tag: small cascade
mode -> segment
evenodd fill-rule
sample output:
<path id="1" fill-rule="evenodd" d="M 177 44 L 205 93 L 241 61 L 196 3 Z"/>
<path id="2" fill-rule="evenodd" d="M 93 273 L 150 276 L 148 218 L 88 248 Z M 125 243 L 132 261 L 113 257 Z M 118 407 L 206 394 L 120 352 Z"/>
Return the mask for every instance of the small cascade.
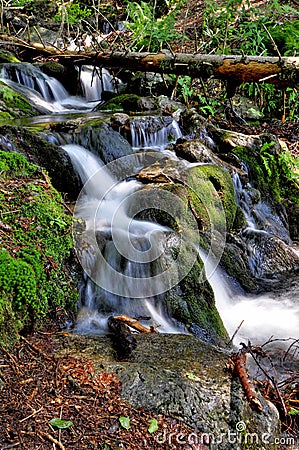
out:
<path id="1" fill-rule="evenodd" d="M 244 233 L 267 233 L 270 235 L 278 237 L 290 245 L 291 242 L 288 231 L 280 218 L 274 213 L 269 205 L 260 199 L 259 191 L 253 188 L 249 182 L 243 188 L 243 186 L 238 173 L 236 172 L 233 176 L 233 180 L 237 202 L 242 209 L 247 222 L 247 227 L 244 231 Z"/>
<path id="2" fill-rule="evenodd" d="M 290 238 L 288 230 L 281 219 L 272 209 L 269 205 L 260 198 L 260 193 L 248 183 L 243 186 L 238 173 L 234 173 L 233 177 L 236 199 L 244 214 L 247 225 L 242 231 L 240 235 L 246 244 L 249 264 L 251 270 L 254 276 L 258 277 L 262 277 L 266 276 L 269 280 L 273 277 L 275 280 L 275 274 L 282 270 L 289 270 L 296 267 L 298 263 L 295 253 L 292 249 L 292 242 Z"/>
<path id="3" fill-rule="evenodd" d="M 106 69 L 101 70 L 102 75 L 100 78 L 98 70 L 95 74 L 92 67 L 84 66 L 81 71 L 81 83 L 84 97 L 71 96 L 60 82 L 56 79 L 45 74 L 37 67 L 31 64 L 22 63 L 2 64 L 0 75 L 0 79 L 17 92 L 25 96 L 42 113 L 61 113 L 82 111 L 90 111 L 95 107 L 94 102 L 99 102 L 101 99 L 101 94 L 103 90 L 115 91 L 117 86 L 121 81 L 112 77 Z"/>
<path id="4" fill-rule="evenodd" d="M 9 80 L 39 94 L 42 98 L 48 102 L 60 102 L 67 98 L 68 94 L 66 90 L 59 81 L 52 77 L 50 77 L 31 64 L 21 63 L 22 64 L 17 63 L 15 64 L 7 64 L 3 65 L 0 76 L 3 80 Z"/>
<path id="5" fill-rule="evenodd" d="M 89 102 L 98 102 L 101 100 L 102 92 L 107 91 L 116 92 L 121 84 L 121 80 L 112 76 L 108 70 L 103 68 L 96 68 L 92 66 L 82 66 L 80 69 L 80 81 L 83 94 L 84 98 Z"/>
<path id="6" fill-rule="evenodd" d="M 149 117 L 142 117 L 133 119 L 130 124 L 132 144 L 133 148 L 138 149 L 143 148 L 147 148 L 163 150 L 168 144 L 173 143 L 182 135 L 180 128 L 177 122 L 170 117 L 163 117 L 151 116 Z"/>
<path id="7" fill-rule="evenodd" d="M 200 249 L 200 255 L 205 265 L 206 272 L 212 274 L 208 279 L 214 291 L 216 306 L 220 314 L 224 324 L 230 336 L 235 332 L 242 321 L 244 321 L 234 341 L 236 345 L 250 341 L 254 343 L 262 344 L 272 337 L 276 339 L 281 339 L 294 338 L 298 336 L 299 324 L 299 304 L 293 301 L 298 294 L 299 285 L 298 280 L 294 280 L 286 289 L 281 288 L 281 290 L 257 295 L 249 295 L 244 293 L 219 267 L 214 272 L 211 259 L 208 259 L 204 252 Z M 288 347 L 288 341 L 279 345 Z"/>
<path id="8" fill-rule="evenodd" d="M 80 253 L 80 260 L 86 272 L 84 284 L 81 289 L 81 305 L 76 328 L 77 332 L 92 333 L 106 332 L 107 319 L 110 315 L 125 314 L 135 317 L 150 317 L 152 326 L 159 324 L 161 332 L 178 332 L 178 328 L 167 315 L 163 305 L 163 292 L 167 290 L 159 276 L 155 277 L 158 265 L 158 257 L 163 254 L 164 237 L 169 233 L 169 229 L 158 224 L 132 218 L 128 213 L 130 206 L 130 198 L 141 186 L 134 180 L 118 182 L 108 171 L 99 158 L 84 148 L 77 145 L 65 145 L 61 147 L 69 154 L 74 166 L 84 183 L 84 187 L 76 203 L 75 216 L 84 220 L 85 228 L 81 230 L 81 221 L 74 229 L 74 233 Z"/>
<path id="9" fill-rule="evenodd" d="M 63 105 L 70 97 L 66 90 L 59 81 L 45 74 L 38 68 L 30 64 L 23 63 L 21 64 L 15 63 L 17 64 L 6 64 L 2 66 L 0 77 L 1 81 L 5 82 L 9 86 L 15 91 L 24 96 L 43 114 L 50 112 L 63 112 L 67 109 Z M 77 99 L 74 103 L 78 103 Z"/>

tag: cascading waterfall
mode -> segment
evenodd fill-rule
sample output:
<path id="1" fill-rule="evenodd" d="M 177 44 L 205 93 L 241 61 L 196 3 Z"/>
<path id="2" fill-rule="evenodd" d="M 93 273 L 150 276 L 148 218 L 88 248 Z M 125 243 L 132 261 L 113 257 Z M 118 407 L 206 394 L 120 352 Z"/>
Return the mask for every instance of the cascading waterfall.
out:
<path id="1" fill-rule="evenodd" d="M 74 140 L 64 139 L 69 145 L 64 146 L 85 185 L 85 189 L 76 207 L 79 216 L 83 218 L 86 224 L 86 235 L 91 234 L 89 250 L 85 252 L 85 264 L 90 266 L 91 273 L 101 272 L 106 279 L 103 287 L 98 286 L 88 274 L 81 288 L 81 306 L 76 330 L 83 332 L 97 333 L 106 330 L 107 316 L 123 311 L 132 316 L 150 316 L 154 325 L 159 324 L 162 331 L 173 332 L 183 331 L 168 317 L 163 307 L 162 295 L 148 290 L 146 299 L 137 297 L 134 285 L 124 283 L 125 295 L 113 292 L 115 283 L 110 271 L 106 272 L 93 250 L 98 246 L 102 247 L 104 256 L 112 268 L 121 272 L 130 279 L 147 279 L 153 275 L 153 267 L 148 264 L 130 261 L 130 252 L 124 257 L 120 257 L 114 244 L 114 237 L 121 243 L 124 235 L 128 235 L 134 250 L 141 254 L 150 251 L 163 251 L 164 237 L 171 231 L 162 226 L 130 217 L 127 202 L 139 188 L 139 184 L 133 180 L 116 182 L 112 175 L 104 168 L 101 160 L 86 149 L 74 144 Z M 218 269 L 209 279 L 214 290 L 217 306 L 228 332 L 232 334 L 243 319 L 246 319 L 235 341 L 250 339 L 254 342 L 262 342 L 272 335 L 276 337 L 297 337 L 299 326 L 299 308 L 294 301 L 298 292 L 298 282 L 294 282 L 286 292 L 279 291 L 261 295 L 246 295 L 238 290 L 228 281 L 227 276 Z M 94 106 L 94 101 L 99 101 L 102 90 L 114 90 L 112 78 L 105 71 L 101 80 L 93 72 L 93 68 L 83 68 L 81 75 L 82 89 L 86 98 L 71 97 L 57 80 L 46 75 L 33 65 L 23 64 L 3 64 L 0 76 L 4 82 L 26 97 L 43 112 L 65 112 L 83 110 L 90 111 Z M 250 183 L 243 187 L 238 174 L 234 174 L 234 183 L 237 200 L 245 215 L 247 225 L 242 234 L 248 248 L 251 269 L 255 275 L 259 277 L 259 259 L 255 250 L 260 244 L 259 239 L 278 239 L 288 247 L 290 243 L 288 232 L 282 221 L 265 202 L 261 201 Z M 132 120 L 130 126 L 132 146 L 137 149 L 149 148 L 164 151 L 166 145 L 177 140 L 182 135 L 176 121 L 159 118 L 139 117 Z M 102 175 L 100 180 L 94 175 L 98 172 Z M 93 137 L 92 133 L 87 137 L 91 141 Z M 116 223 L 114 215 L 118 211 Z M 108 284 L 112 289 L 105 289 Z"/>
<path id="2" fill-rule="evenodd" d="M 96 68 L 92 66 L 82 66 L 79 71 L 80 75 L 80 81 L 83 93 L 84 98 L 89 102 L 98 102 L 101 100 L 102 92 L 107 91 L 115 92 L 122 83 L 120 79 L 113 77 L 107 69 L 101 68 Z"/>
<path id="3" fill-rule="evenodd" d="M 285 249 L 286 252 L 290 252 L 292 242 L 291 241 L 288 230 L 280 217 L 274 213 L 270 206 L 260 198 L 259 191 L 253 188 L 250 183 L 242 184 L 239 174 L 236 172 L 233 176 L 233 180 L 235 191 L 236 199 L 244 214 L 247 225 L 241 233 L 242 238 L 246 244 L 248 253 L 248 260 L 252 273 L 258 277 L 263 275 L 263 254 L 261 250 L 269 241 L 274 239 L 279 243 L 280 247 Z"/>
<path id="4" fill-rule="evenodd" d="M 248 341 L 262 343 L 273 337 L 280 339 L 293 338 L 298 335 L 299 323 L 299 306 L 294 301 L 298 294 L 299 283 L 295 280 L 285 289 L 278 287 L 275 292 L 269 292 L 265 294 L 251 295 L 243 293 L 226 274 L 222 269 L 218 268 L 208 279 L 213 288 L 217 308 L 228 332 L 231 336 L 244 319 L 244 322 L 234 341 L 236 343 Z M 241 233 L 247 247 L 250 267 L 254 275 L 259 276 L 259 254 L 253 250 L 258 247 L 262 239 L 278 239 L 286 248 L 298 253 L 295 248 L 290 247 L 291 243 L 288 231 L 282 221 L 260 197 L 258 192 L 247 182 L 244 187 L 237 172 L 233 176 L 236 199 L 244 214 L 247 225 Z M 207 256 L 200 250 L 201 256 L 204 262 Z M 284 346 L 289 346 L 287 341 Z M 208 273 L 209 267 L 205 267 Z"/>
<path id="5" fill-rule="evenodd" d="M 136 118 L 130 122 L 131 137 L 132 143 L 132 147 L 136 149 L 147 148 L 162 150 L 170 143 L 174 142 L 183 135 L 177 122 L 170 118 L 151 116 L 146 116 L 144 117 Z"/>
<path id="6" fill-rule="evenodd" d="M 163 245 L 163 236 L 170 230 L 158 224 L 132 218 L 128 216 L 126 201 L 141 185 L 134 180 L 117 182 L 104 166 L 99 158 L 86 149 L 77 145 L 71 144 L 62 147 L 69 155 L 84 185 L 81 195 L 76 204 L 75 215 L 85 220 L 84 242 L 79 244 L 85 246 L 87 240 L 89 248 L 82 257 L 81 261 L 91 276 L 85 275 L 85 282 L 81 289 L 81 309 L 79 313 L 76 328 L 77 332 L 101 333 L 106 331 L 108 316 L 123 313 L 136 317 L 150 317 L 152 325 L 159 325 L 161 331 L 168 332 L 179 332 L 179 327 L 174 324 L 167 314 L 162 305 L 162 296 L 157 294 L 157 286 L 153 278 L 153 265 L 147 261 L 154 261 L 157 255 L 157 249 Z M 114 286 L 120 276 L 122 272 L 121 296 L 119 287 Z M 126 240 L 125 257 L 119 251 L 119 246 L 123 245 Z M 135 262 L 136 252 L 143 256 L 139 261 Z M 136 279 L 140 287 L 140 296 L 136 284 Z M 159 286 L 158 291 L 164 291 L 163 286 Z M 158 253 L 163 253 L 161 248 Z"/>
<path id="7" fill-rule="evenodd" d="M 79 110 L 91 111 L 95 106 L 94 102 L 99 102 L 101 99 L 101 94 L 103 90 L 116 91 L 116 83 L 121 84 L 120 80 L 114 79 L 112 75 L 106 69 L 102 69 L 102 73 L 95 71 L 89 66 L 84 66 L 80 72 L 80 80 L 83 93 L 83 97 L 71 96 L 60 82 L 56 79 L 45 74 L 37 67 L 28 63 L 13 63 L 1 65 L 0 79 L 13 89 L 26 97 L 35 106 L 39 109 L 41 113 L 70 112 L 75 112 Z"/>
<path id="8" fill-rule="evenodd" d="M 271 209 L 269 205 L 260 199 L 259 192 L 252 187 L 250 183 L 246 183 L 244 187 L 237 171 L 233 176 L 233 181 L 235 189 L 236 197 L 237 202 L 243 211 L 247 222 L 247 226 L 243 233 L 267 233 L 270 235 L 276 236 L 289 244 L 291 243 L 288 231 L 282 221 Z M 243 166 L 246 170 L 246 166 Z"/>
<path id="9" fill-rule="evenodd" d="M 263 344 L 272 337 L 279 339 L 295 338 L 298 334 L 299 324 L 299 305 L 293 301 L 297 294 L 299 286 L 298 281 L 294 280 L 292 284 L 286 289 L 257 295 L 244 293 L 234 283 L 232 279 L 228 278 L 226 273 L 218 267 L 208 279 L 214 291 L 216 306 L 218 310 L 229 335 L 233 335 L 239 325 L 244 321 L 233 342 L 237 345 L 241 342 L 247 343 L 249 339 L 253 343 Z M 200 255 L 205 263 L 207 272 L 211 272 L 209 266 L 210 262 L 208 261 L 204 252 L 200 251 Z M 287 341 L 279 345 L 288 347 L 290 343 Z"/>

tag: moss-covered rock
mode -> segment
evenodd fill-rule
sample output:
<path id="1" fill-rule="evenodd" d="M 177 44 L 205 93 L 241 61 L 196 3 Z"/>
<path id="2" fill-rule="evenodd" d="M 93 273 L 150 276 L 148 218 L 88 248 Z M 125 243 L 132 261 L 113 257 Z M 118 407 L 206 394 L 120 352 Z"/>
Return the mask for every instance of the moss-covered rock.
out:
<path id="1" fill-rule="evenodd" d="M 81 182 L 78 176 L 75 172 L 69 157 L 61 148 L 45 140 L 36 133 L 23 128 L 8 126 L 0 126 L 0 145 L 2 149 L 11 152 L 15 152 L 23 154 L 30 163 L 38 165 L 46 169 L 50 177 L 54 187 L 59 191 L 68 195 L 68 199 L 72 200 L 76 199 L 82 187 Z"/>
<path id="2" fill-rule="evenodd" d="M 27 116 L 33 116 L 37 114 L 37 110 L 32 106 L 26 98 L 12 90 L 9 86 L 2 82 L 0 82 L 0 123 L 9 119 L 17 118 Z"/>
<path id="3" fill-rule="evenodd" d="M 0 63 L 13 63 L 20 62 L 18 58 L 12 53 L 6 50 L 2 49 L 0 51 Z"/>
<path id="4" fill-rule="evenodd" d="M 0 205 L 1 217 L 0 226 L 2 231 L 0 239 L 0 341 L 7 344 L 14 340 L 20 332 L 30 329 L 43 321 L 47 315 L 54 314 L 60 308 L 66 307 L 72 310 L 77 300 L 76 280 L 68 266 L 73 258 L 72 251 L 71 217 L 65 212 L 60 194 L 49 183 L 41 169 L 27 162 L 24 156 L 14 153 L 10 153 L 0 150 L 1 191 L 0 196 L 1 200 Z"/>
<path id="5" fill-rule="evenodd" d="M 122 94 L 111 99 L 103 104 L 98 108 L 99 110 L 112 111 L 119 111 L 134 112 L 138 111 L 139 107 L 138 106 L 138 102 L 140 98 L 138 95 L 132 94 Z"/>
<path id="6" fill-rule="evenodd" d="M 199 257 L 197 248 L 202 239 L 201 232 L 216 231 L 217 236 L 225 231 L 226 218 L 224 208 L 215 188 L 216 178 L 212 184 L 208 177 L 216 177 L 217 172 L 219 186 L 228 183 L 228 194 L 225 200 L 227 208 L 231 207 L 235 209 L 234 196 L 230 199 L 232 206 L 228 202 L 231 192 L 231 180 L 229 174 L 225 170 L 213 166 L 213 170 L 207 171 L 207 166 L 194 167 L 189 170 L 185 170 L 176 163 L 166 158 L 160 160 L 139 172 L 138 179 L 148 184 L 144 187 L 144 198 L 139 197 L 141 214 L 142 218 L 157 222 L 174 230 L 175 234 L 170 235 L 167 248 L 164 253 L 163 270 L 172 265 L 178 281 L 174 286 L 165 293 L 163 300 L 173 318 L 185 324 L 190 331 L 197 336 L 209 342 L 216 344 L 223 344 L 228 340 L 226 331 L 215 305 L 213 292 L 209 283 L 205 280 L 203 263 Z M 228 215 L 228 222 L 232 222 L 233 214 L 231 211 Z M 205 167 L 205 171 L 201 171 L 201 167 Z M 165 191 L 168 195 L 164 196 Z"/>
<path id="7" fill-rule="evenodd" d="M 189 189 L 189 197 L 195 210 L 203 223 L 203 229 L 206 231 L 214 227 L 218 227 L 222 230 L 225 225 L 227 230 L 232 229 L 235 218 L 237 208 L 233 184 L 230 173 L 223 167 L 212 165 L 201 165 L 190 169 L 187 181 L 187 185 Z"/>

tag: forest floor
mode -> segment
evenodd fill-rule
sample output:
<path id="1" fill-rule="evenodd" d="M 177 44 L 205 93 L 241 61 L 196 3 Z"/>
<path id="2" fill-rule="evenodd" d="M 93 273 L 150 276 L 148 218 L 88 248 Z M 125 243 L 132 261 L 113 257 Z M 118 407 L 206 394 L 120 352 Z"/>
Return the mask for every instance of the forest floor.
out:
<path id="1" fill-rule="evenodd" d="M 164 433 L 168 436 L 189 435 L 192 431 L 179 419 L 151 413 L 141 409 L 134 408 L 121 399 L 121 384 L 114 373 L 103 372 L 96 375 L 92 361 L 75 358 L 69 355 L 58 355 L 57 340 L 55 336 L 63 334 L 51 324 L 47 330 L 37 332 L 20 340 L 11 350 L 0 348 L 0 450 L 12 449 L 25 450 L 75 450 L 94 449 L 113 450 L 153 450 L 160 449 L 203 450 L 207 448 L 204 444 L 178 444 L 174 438 L 171 443 L 163 442 Z M 51 423 L 52 419 L 63 419 L 59 426 Z M 129 418 L 129 424 L 121 423 L 122 417 Z M 151 422 L 154 429 L 150 429 Z"/>
<path id="2" fill-rule="evenodd" d="M 134 408 L 124 401 L 121 396 L 122 384 L 114 373 L 105 371 L 96 373 L 92 359 L 71 356 L 61 350 L 68 333 L 61 331 L 57 324 L 50 322 L 44 329 L 20 338 L 19 342 L 11 349 L 0 347 L 0 449 L 35 450 L 97 450 L 159 450 L 207 450 L 210 444 L 203 438 L 202 442 L 182 443 L 183 439 L 176 441 L 177 436 L 189 436 L 193 431 L 178 418 L 148 412 L 142 408 Z M 284 401 L 288 409 L 295 411 L 299 401 L 299 386 L 296 382 L 296 372 L 292 372 L 285 381 L 282 391 L 277 394 L 270 381 L 260 382 L 259 387 L 264 396 L 275 403 L 282 415 L 283 428 L 290 435 L 296 436 L 298 425 L 295 415 L 284 416 L 281 402 Z M 163 436 L 174 436 L 170 441 L 163 442 Z M 128 419 L 127 425 L 121 421 Z"/>

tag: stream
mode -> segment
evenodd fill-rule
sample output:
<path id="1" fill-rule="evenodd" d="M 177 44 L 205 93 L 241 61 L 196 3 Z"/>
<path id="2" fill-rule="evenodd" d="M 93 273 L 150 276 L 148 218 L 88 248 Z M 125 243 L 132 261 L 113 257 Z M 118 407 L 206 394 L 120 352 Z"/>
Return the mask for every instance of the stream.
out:
<path id="1" fill-rule="evenodd" d="M 79 309 L 75 332 L 86 334 L 96 334 L 107 333 L 107 317 L 119 313 L 138 318 L 147 325 L 158 326 L 160 331 L 167 333 L 188 333 L 183 325 L 172 318 L 163 301 L 163 295 L 179 281 L 173 271 L 161 270 L 161 261 L 171 240 L 176 238 L 173 230 L 164 225 L 136 217 L 140 211 L 138 195 L 142 185 L 134 176 L 146 162 L 143 155 L 149 152 L 161 153 L 187 167 L 189 163 L 178 158 L 167 146 L 170 142 L 174 142 L 182 136 L 178 123 L 173 120 L 153 130 L 147 117 L 139 117 L 131 121 L 130 131 L 133 153 L 129 156 L 124 169 L 120 162 L 108 165 L 96 154 L 97 136 L 89 137 L 48 133 L 48 139 L 60 145 L 69 156 L 84 186 L 76 203 L 75 217 L 85 220 L 84 238 L 90 243 L 90 251 L 81 251 L 80 260 L 85 272 L 80 291 Z M 246 294 L 220 267 L 216 267 L 201 249 L 197 249 L 205 263 L 209 281 L 213 289 L 218 310 L 230 337 L 244 320 L 244 322 L 234 340 L 235 344 L 249 341 L 261 344 L 272 338 L 286 340 L 282 344 L 287 348 L 292 340 L 298 339 L 299 321 L 298 280 L 293 278 L 284 286 L 276 286 L 271 292 L 256 294 Z M 114 91 L 116 81 L 105 69 L 101 78 L 89 67 L 83 67 L 80 76 L 82 97 L 71 96 L 58 80 L 44 74 L 34 66 L 23 64 L 3 64 L 0 75 L 0 79 L 16 91 L 27 97 L 40 112 L 40 116 L 28 119 L 27 123 L 61 122 L 67 117 L 77 118 L 86 115 L 92 118 L 106 114 L 93 112 L 94 107 L 100 102 L 102 91 Z M 263 200 L 257 203 L 254 217 L 250 209 L 250 186 L 243 186 L 236 173 L 233 178 L 237 201 L 244 213 L 247 224 L 242 237 L 248 249 L 252 273 L 259 275 L 259 239 L 279 239 L 298 255 L 298 251 L 293 245 L 283 223 Z M 171 210 L 172 198 L 165 200 Z M 114 175 L 123 170 L 122 176 Z M 158 117 L 150 120 L 160 121 Z M 19 124 L 27 122 L 24 118 Z"/>

